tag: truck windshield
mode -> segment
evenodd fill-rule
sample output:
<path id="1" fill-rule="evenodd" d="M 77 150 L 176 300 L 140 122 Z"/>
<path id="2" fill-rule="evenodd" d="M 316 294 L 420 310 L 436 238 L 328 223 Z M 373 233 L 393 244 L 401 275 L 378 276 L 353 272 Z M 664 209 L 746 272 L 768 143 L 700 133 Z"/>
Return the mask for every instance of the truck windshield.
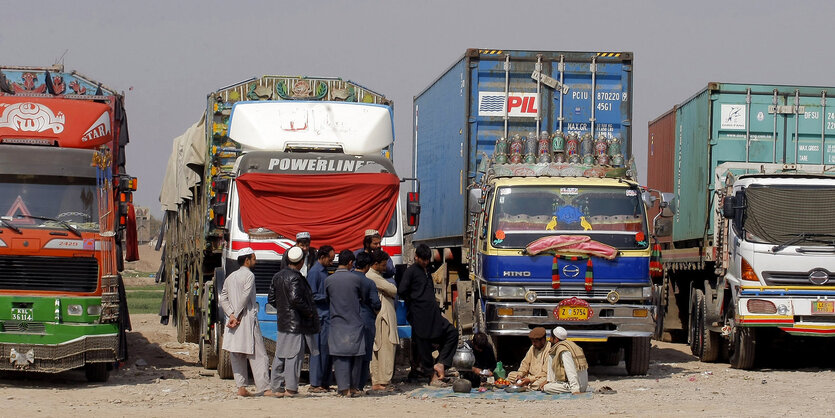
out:
<path id="1" fill-rule="evenodd" d="M 781 245 L 831 245 L 835 229 L 835 190 L 831 187 L 767 186 L 753 185 L 745 189 L 745 215 L 743 219 L 743 228 L 746 233 L 746 239 L 754 242 Z"/>
<path id="2" fill-rule="evenodd" d="M 491 242 L 496 248 L 523 248 L 536 239 L 550 235 L 586 235 L 599 242 L 621 249 L 645 249 L 648 245 L 643 203 L 636 189 L 617 187 L 514 186 L 497 188 L 494 202 Z"/>
<path id="3" fill-rule="evenodd" d="M 60 221 L 65 221 L 78 230 L 97 231 L 98 227 L 96 184 L 95 178 L 21 175 L 5 175 L 0 175 L 0 215 L 17 228 L 44 228 L 67 229 Z"/>

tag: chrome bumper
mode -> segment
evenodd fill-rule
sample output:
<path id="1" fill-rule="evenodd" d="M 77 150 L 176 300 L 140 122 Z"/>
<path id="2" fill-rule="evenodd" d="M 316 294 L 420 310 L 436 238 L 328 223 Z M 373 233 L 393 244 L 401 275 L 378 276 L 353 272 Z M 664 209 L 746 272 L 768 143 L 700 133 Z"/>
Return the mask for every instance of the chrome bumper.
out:
<path id="1" fill-rule="evenodd" d="M 557 326 L 562 326 L 567 330 L 570 338 L 582 341 L 605 341 L 611 337 L 652 337 L 654 330 L 654 306 L 641 304 L 624 304 L 590 303 L 591 315 L 587 320 L 576 321 L 558 320 L 554 314 L 557 303 L 493 302 L 488 300 L 485 312 L 488 333 L 493 335 L 506 336 L 527 336 L 532 328 L 539 326 L 551 329 Z M 633 317 L 633 310 L 646 309 L 649 314 L 644 317 Z M 513 315 L 498 315 L 498 308 L 513 308 Z"/>

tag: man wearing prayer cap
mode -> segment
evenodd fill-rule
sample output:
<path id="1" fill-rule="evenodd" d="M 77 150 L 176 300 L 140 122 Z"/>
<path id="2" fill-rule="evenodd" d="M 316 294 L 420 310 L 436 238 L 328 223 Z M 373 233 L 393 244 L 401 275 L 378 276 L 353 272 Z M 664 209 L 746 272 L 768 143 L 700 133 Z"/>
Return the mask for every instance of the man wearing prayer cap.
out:
<path id="1" fill-rule="evenodd" d="M 313 357 L 319 354 L 316 336 L 320 329 L 319 318 L 310 285 L 299 271 L 305 259 L 304 251 L 300 247 L 294 246 L 289 249 L 285 255 L 288 261 L 289 267 L 274 274 L 268 295 L 268 303 L 276 307 L 277 326 L 276 350 L 272 368 L 271 387 L 277 396 L 295 396 L 298 392 L 298 384 L 306 346 Z"/>
<path id="2" fill-rule="evenodd" d="M 305 255 L 304 262 L 299 270 L 303 277 L 308 277 L 306 276 L 317 260 L 317 252 L 315 248 L 311 247 L 311 233 L 304 231 L 296 234 L 296 244 L 295 246 L 301 249 Z M 282 257 L 280 270 L 288 267 L 289 263 L 288 262 L 287 257 Z"/>
<path id="3" fill-rule="evenodd" d="M 538 390 L 547 382 L 547 359 L 551 346 L 546 337 L 546 330 L 541 327 L 536 327 L 529 332 L 529 338 L 532 344 L 522 361 L 517 371 L 511 372 L 508 376 L 508 380 L 520 386 L 528 386 L 533 389 Z"/>
<path id="4" fill-rule="evenodd" d="M 246 387 L 248 373 L 247 368 L 247 361 L 252 370 L 257 392 L 270 397 L 268 370 L 269 361 L 257 319 L 258 310 L 256 300 L 255 279 L 251 269 L 256 264 L 256 256 L 251 248 L 247 247 L 239 250 L 237 260 L 240 268 L 225 278 L 219 297 L 219 302 L 227 318 L 226 328 L 224 334 L 222 348 L 230 353 L 230 359 L 237 390 L 238 396 L 251 396 Z"/>
<path id="5" fill-rule="evenodd" d="M 542 389 L 546 393 L 552 394 L 567 393 L 578 394 L 587 390 L 588 382 L 588 365 L 583 350 L 574 342 L 567 340 L 567 331 L 561 327 L 557 327 L 552 330 L 551 346 L 548 357 L 547 366 L 547 382 Z"/>

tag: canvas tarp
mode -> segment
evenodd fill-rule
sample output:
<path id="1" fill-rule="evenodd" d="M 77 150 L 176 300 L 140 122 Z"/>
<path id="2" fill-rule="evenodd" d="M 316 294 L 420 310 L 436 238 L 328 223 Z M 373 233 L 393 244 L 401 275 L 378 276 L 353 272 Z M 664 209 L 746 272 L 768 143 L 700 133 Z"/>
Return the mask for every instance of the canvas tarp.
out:
<path id="1" fill-rule="evenodd" d="M 296 233 L 303 231 L 310 232 L 313 246 L 330 245 L 337 250 L 361 248 L 365 230 L 374 229 L 381 231 L 385 230 L 395 209 L 399 191 L 399 180 L 396 175 L 388 173 L 360 173 L 304 175 L 300 174 L 279 174 L 247 173 L 237 177 L 236 184 L 241 210 L 241 218 L 244 231 L 260 227 L 267 228 L 286 237 L 295 237 Z"/>
<path id="2" fill-rule="evenodd" d="M 164 211 L 177 211 L 178 205 L 184 201 L 193 199 L 192 187 L 201 182 L 207 152 L 205 124 L 205 114 L 198 122 L 193 125 L 183 134 L 174 139 L 171 154 L 168 161 L 160 195 L 160 203 Z"/>

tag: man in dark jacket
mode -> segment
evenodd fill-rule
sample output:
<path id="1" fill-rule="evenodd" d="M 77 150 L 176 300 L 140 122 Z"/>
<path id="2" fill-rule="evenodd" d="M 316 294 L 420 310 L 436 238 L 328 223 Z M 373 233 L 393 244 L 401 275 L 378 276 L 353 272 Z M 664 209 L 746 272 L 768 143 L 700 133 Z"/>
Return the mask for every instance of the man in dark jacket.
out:
<path id="1" fill-rule="evenodd" d="M 412 328 L 412 337 L 416 347 L 420 366 L 427 369 L 431 367 L 434 371 L 431 384 L 442 385 L 442 380 L 445 376 L 445 369 L 451 366 L 458 340 L 458 332 L 442 315 L 434 294 L 434 285 L 427 269 L 431 259 L 431 250 L 424 244 L 419 244 L 415 251 L 415 262 L 405 272 L 398 286 L 398 294 L 405 301 L 407 309 L 407 318 Z M 433 361 L 432 350 L 433 344 L 439 345 L 437 362 Z"/>
<path id="2" fill-rule="evenodd" d="M 356 256 L 355 265 L 355 272 L 361 274 L 363 279 L 362 284 L 363 303 L 360 304 L 366 342 L 366 351 L 363 357 L 361 374 L 359 383 L 361 391 L 370 378 L 370 365 L 373 355 L 373 350 L 376 331 L 376 317 L 381 308 L 381 303 L 376 284 L 365 276 L 370 268 L 373 260 L 371 254 L 366 252 L 361 252 Z"/>
<path id="3" fill-rule="evenodd" d="M 268 303 L 276 307 L 278 332 L 277 332 L 275 356 L 272 367 L 271 387 L 276 396 L 295 396 L 298 392 L 298 383 L 306 345 L 314 356 L 318 354 L 318 345 L 314 335 L 319 332 L 319 320 L 311 289 L 308 283 L 298 270 L 304 262 L 304 253 L 300 247 L 291 247 L 285 255 L 289 262 L 289 267 L 280 271 L 274 275 L 268 295 Z"/>
<path id="4" fill-rule="evenodd" d="M 302 249 L 305 255 L 303 265 L 298 269 L 302 276 L 307 277 L 310 270 L 315 264 L 317 260 L 317 250 L 311 247 L 311 236 L 309 232 L 300 232 L 296 234 L 296 246 Z M 288 260 L 286 256 L 281 259 L 280 269 L 284 269 L 288 267 Z"/>
<path id="5" fill-rule="evenodd" d="M 331 385 L 332 363 L 329 353 L 327 342 L 330 324 L 329 311 L 329 303 L 325 289 L 325 281 L 328 276 L 328 267 L 333 261 L 335 256 L 333 247 L 329 245 L 322 245 L 317 252 L 317 261 L 310 270 L 307 276 L 307 280 L 313 292 L 313 297 L 316 307 L 320 323 L 320 330 L 316 337 L 319 349 L 319 355 L 311 355 L 309 362 L 310 387 L 309 392 L 316 393 L 322 393 L 328 391 Z"/>
<path id="6" fill-rule="evenodd" d="M 359 396 L 361 386 L 360 382 L 363 357 L 366 353 L 365 347 L 366 343 L 363 320 L 361 314 L 361 303 L 372 303 L 366 300 L 363 282 L 366 278 L 351 270 L 354 263 L 354 254 L 349 250 L 342 250 L 339 255 L 339 263 L 337 271 L 326 279 L 325 286 L 329 302 L 330 318 L 331 322 L 328 339 L 328 347 L 333 363 L 337 384 L 338 393 L 342 396 Z M 380 310 L 379 298 L 374 309 Z"/>
<path id="7" fill-rule="evenodd" d="M 354 251 L 354 255 L 355 257 L 362 253 L 366 253 L 370 255 L 377 249 L 381 249 L 382 238 L 378 231 L 374 229 L 370 229 L 365 231 L 363 242 L 363 248 Z M 384 278 L 392 280 L 395 275 L 395 267 L 390 257 L 386 266 L 386 271 L 382 274 Z"/>

